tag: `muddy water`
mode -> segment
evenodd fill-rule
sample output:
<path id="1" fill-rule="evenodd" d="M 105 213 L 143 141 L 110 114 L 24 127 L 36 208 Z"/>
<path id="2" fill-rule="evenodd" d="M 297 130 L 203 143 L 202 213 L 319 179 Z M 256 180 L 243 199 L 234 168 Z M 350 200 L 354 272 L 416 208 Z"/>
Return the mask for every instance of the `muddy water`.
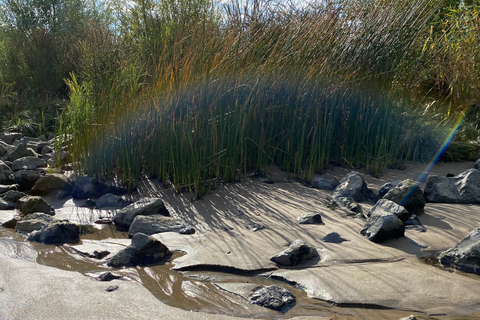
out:
<path id="1" fill-rule="evenodd" d="M 431 317 L 426 315 L 398 310 L 375 308 L 364 308 L 356 306 L 342 307 L 307 297 L 305 292 L 287 284 L 273 279 L 251 275 L 245 275 L 217 272 L 192 271 L 178 272 L 170 270 L 172 263 L 168 261 L 164 264 L 144 267 L 136 267 L 112 270 L 124 276 L 125 281 L 137 281 L 150 291 L 153 295 L 166 304 L 187 310 L 215 313 L 251 318 L 284 319 L 301 316 L 326 317 L 337 320 L 364 319 L 398 319 L 414 313 L 418 319 L 450 319 L 461 320 L 480 319 L 480 313 L 463 316 L 449 316 Z M 10 229 L 0 228 L 0 237 L 2 244 L 8 246 L 17 258 L 34 261 L 44 265 L 65 270 L 80 272 L 86 276 L 93 277 L 104 271 L 113 271 L 101 262 L 77 254 L 69 246 L 56 246 L 27 242 L 23 236 Z M 296 305 L 284 314 L 259 307 L 250 305 L 243 297 L 219 289 L 215 283 L 251 283 L 259 285 L 265 285 L 278 284 L 290 290 L 296 297 Z M 110 226 L 104 226 L 100 229 L 91 229 L 89 233 L 83 235 L 81 239 L 98 240 L 105 239 L 128 238 L 125 233 L 119 232 Z M 175 252 L 170 261 L 174 260 L 183 254 Z M 39 254 L 35 257 L 28 248 L 32 248 Z"/>

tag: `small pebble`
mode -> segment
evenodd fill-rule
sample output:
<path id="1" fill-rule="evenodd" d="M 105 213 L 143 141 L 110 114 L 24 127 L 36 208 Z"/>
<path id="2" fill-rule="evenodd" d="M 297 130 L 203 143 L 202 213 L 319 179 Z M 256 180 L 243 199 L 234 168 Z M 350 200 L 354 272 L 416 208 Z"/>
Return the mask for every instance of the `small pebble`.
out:
<path id="1" fill-rule="evenodd" d="M 117 290 L 119 287 L 116 285 L 111 285 L 113 286 L 109 286 L 105 291 L 110 292 Z"/>

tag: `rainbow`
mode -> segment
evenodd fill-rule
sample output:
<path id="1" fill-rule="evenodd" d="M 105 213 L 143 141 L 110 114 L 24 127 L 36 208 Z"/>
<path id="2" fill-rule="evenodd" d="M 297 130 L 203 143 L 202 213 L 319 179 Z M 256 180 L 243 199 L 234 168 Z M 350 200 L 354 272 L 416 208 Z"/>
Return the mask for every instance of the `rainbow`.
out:
<path id="1" fill-rule="evenodd" d="M 448 146 L 458 130 L 465 115 L 465 112 L 462 112 L 457 119 L 452 128 L 437 151 L 432 158 L 425 167 L 420 176 L 416 180 L 415 184 L 404 196 L 398 204 L 403 205 L 407 199 L 416 188 L 421 181 L 424 181 L 430 170 L 433 166 L 438 160 L 444 152 Z"/>

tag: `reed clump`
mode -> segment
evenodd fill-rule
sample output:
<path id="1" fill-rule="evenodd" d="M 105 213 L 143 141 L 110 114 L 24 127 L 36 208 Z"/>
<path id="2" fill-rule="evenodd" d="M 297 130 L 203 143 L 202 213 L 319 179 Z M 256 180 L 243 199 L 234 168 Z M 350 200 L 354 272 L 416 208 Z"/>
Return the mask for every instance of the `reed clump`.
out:
<path id="1" fill-rule="evenodd" d="M 260 170 L 271 164 L 277 164 L 289 173 L 308 181 L 314 172 L 323 172 L 332 162 L 364 169 L 377 177 L 389 166 L 395 167 L 406 160 L 428 160 L 440 145 L 447 131 L 408 106 L 409 94 L 396 92 L 394 84 L 399 72 L 405 72 L 406 61 L 418 47 L 435 11 L 428 1 L 343 2 L 339 4 L 312 4 L 301 9 L 290 8 L 265 2 L 255 2 L 245 6 L 233 3 L 222 10 L 213 5 L 185 1 L 185 12 L 174 12 L 169 1 L 161 1 L 162 6 L 136 7 L 138 25 L 121 36 L 122 42 L 134 45 L 108 62 L 108 79 L 84 77 L 80 82 L 74 74 L 68 82 L 70 90 L 70 102 L 58 126 L 58 134 L 73 134 L 70 150 L 78 170 L 103 178 L 119 177 L 131 186 L 144 174 L 157 175 L 179 189 L 186 186 L 197 196 L 209 192 L 215 181 L 236 181 L 251 169 Z M 142 41 L 131 42 L 133 32 Z"/>

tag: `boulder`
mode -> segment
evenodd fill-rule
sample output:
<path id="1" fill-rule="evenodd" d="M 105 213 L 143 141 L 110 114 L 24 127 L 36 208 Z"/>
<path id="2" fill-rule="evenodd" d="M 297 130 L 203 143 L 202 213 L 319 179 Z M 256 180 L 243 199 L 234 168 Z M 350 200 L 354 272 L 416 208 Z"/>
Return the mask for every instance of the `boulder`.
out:
<path id="1" fill-rule="evenodd" d="M 21 221 L 17 221 L 16 226 L 17 230 L 29 233 L 33 231 L 42 229 L 42 228 L 47 226 L 57 220 L 49 215 L 43 213 L 37 212 L 38 213 L 27 214 Z"/>
<path id="2" fill-rule="evenodd" d="M 454 177 L 443 177 L 431 175 L 427 178 L 426 186 L 424 192 L 425 199 L 429 202 L 451 203 L 470 204 L 480 204 L 480 171 L 476 169 L 470 169 Z"/>
<path id="3" fill-rule="evenodd" d="M 0 210 L 6 210 L 13 209 L 15 208 L 15 204 L 7 201 L 1 198 L 0 199 Z"/>
<path id="4" fill-rule="evenodd" d="M 28 196 L 20 198 L 17 202 L 17 207 L 20 211 L 22 215 L 27 215 L 31 213 L 39 212 L 47 214 L 52 216 L 55 215 L 55 211 L 45 200 L 38 196 Z"/>
<path id="5" fill-rule="evenodd" d="M 10 167 L 6 165 L 3 161 L 0 160 L 0 184 L 3 185 L 9 185 L 13 183 L 14 181 L 14 174 Z"/>
<path id="6" fill-rule="evenodd" d="M 2 140 L 6 143 L 11 145 L 12 144 L 16 141 L 21 139 L 22 138 L 22 134 L 17 132 L 5 132 L 2 136 Z"/>
<path id="7" fill-rule="evenodd" d="M 363 211 L 361 205 L 356 202 L 353 198 L 349 197 L 337 197 L 332 199 L 332 205 L 345 208 L 350 211 L 357 214 L 362 214 Z"/>
<path id="8" fill-rule="evenodd" d="M 18 190 L 18 185 L 14 184 L 15 185 L 4 185 L 0 184 L 0 194 L 6 193 L 7 192 L 11 190 L 15 191 Z"/>
<path id="9" fill-rule="evenodd" d="M 25 193 L 13 190 L 8 190 L 3 197 L 4 200 L 10 202 L 17 204 L 16 203 L 18 200 L 19 199 L 25 196 L 27 196 Z"/>
<path id="10" fill-rule="evenodd" d="M 40 174 L 38 171 L 32 170 L 22 170 L 15 172 L 14 176 L 15 178 L 15 183 L 19 185 L 19 190 L 26 191 L 24 190 L 29 190 L 35 185 L 36 181 L 40 178 Z"/>
<path id="11" fill-rule="evenodd" d="M 37 138 L 27 137 L 23 137 L 20 141 L 21 143 L 26 145 L 28 149 L 29 147 L 37 153 L 41 153 L 42 148 L 47 145 L 47 141 L 43 141 Z"/>
<path id="12" fill-rule="evenodd" d="M 314 257 L 319 256 L 317 250 L 312 246 L 302 240 L 298 239 L 293 241 L 288 248 L 278 253 L 274 256 L 270 258 L 270 260 L 280 265 L 285 266 L 291 266 L 296 265 L 302 261 L 310 259 Z"/>
<path id="13" fill-rule="evenodd" d="M 480 159 L 477 159 L 474 165 L 474 168 L 478 170 L 480 170 Z"/>
<path id="14" fill-rule="evenodd" d="M 122 250 L 107 260 L 107 265 L 110 267 L 114 267 L 131 266 L 152 264 L 160 262 L 167 256 L 171 254 L 170 250 L 162 243 L 158 240 L 148 235 L 140 233 L 136 233 L 132 238 L 131 245 Z"/>
<path id="15" fill-rule="evenodd" d="M 54 148 L 53 147 L 49 145 L 45 145 L 41 150 L 40 152 L 44 157 L 47 154 L 54 152 Z"/>
<path id="16" fill-rule="evenodd" d="M 30 156 L 37 157 L 38 157 L 37 153 L 32 149 L 27 147 L 25 144 L 20 144 L 15 148 L 11 150 L 10 150 L 8 154 L 7 154 L 9 162 L 10 161 L 14 161 L 21 158 Z"/>
<path id="17" fill-rule="evenodd" d="M 188 227 L 176 219 L 172 217 L 168 217 L 160 214 L 156 214 L 154 215 L 145 216 L 143 215 L 139 215 L 135 217 L 129 229 L 128 234 L 129 237 L 133 237 L 136 233 L 141 233 L 149 235 L 158 233 L 169 232 L 179 232 Z"/>
<path id="18" fill-rule="evenodd" d="M 15 216 L 11 218 L 2 222 L 0 220 L 0 226 L 5 227 L 3 228 L 15 229 L 17 223 L 21 218 L 17 216 Z"/>
<path id="19" fill-rule="evenodd" d="M 402 180 L 394 180 L 396 181 L 388 182 L 386 183 L 381 186 L 379 190 L 378 197 L 381 198 L 385 195 L 392 189 L 396 187 L 401 181 Z"/>
<path id="20" fill-rule="evenodd" d="M 34 170 L 41 167 L 45 167 L 47 166 L 45 161 L 37 157 L 31 156 L 27 156 L 13 161 L 12 166 L 13 171 L 24 170 Z"/>
<path id="21" fill-rule="evenodd" d="M 360 233 L 373 242 L 382 242 L 387 240 L 404 236 L 405 229 L 402 220 L 400 220 L 397 214 L 403 217 L 409 215 L 407 211 L 403 207 L 398 205 L 392 201 L 384 199 L 380 199 L 377 203 L 371 210 L 369 213 L 369 217 Z"/>
<path id="22" fill-rule="evenodd" d="M 341 179 L 339 184 L 333 191 L 332 197 L 333 199 L 341 197 L 353 198 L 356 202 L 375 200 L 376 197 L 372 190 L 367 187 L 366 183 L 360 175 L 356 172 L 350 172 L 348 175 Z"/>
<path id="23" fill-rule="evenodd" d="M 411 315 L 407 317 L 404 317 L 398 320 L 417 320 L 417 318 L 413 315 Z"/>
<path id="24" fill-rule="evenodd" d="M 126 201 L 120 197 L 115 195 L 111 193 L 107 193 L 101 197 L 96 201 L 96 208 L 98 209 L 106 207 L 118 207 L 122 208 L 132 203 L 128 201 Z"/>
<path id="25" fill-rule="evenodd" d="M 314 188 L 324 190 L 333 190 L 339 185 L 339 181 L 338 181 L 334 179 L 330 179 L 322 177 L 315 177 L 312 181 L 311 185 L 313 189 Z"/>
<path id="26" fill-rule="evenodd" d="M 62 221 L 51 223 L 45 227 L 39 230 L 34 231 L 28 236 L 27 240 L 32 241 L 39 242 L 47 244 L 62 244 L 67 243 L 78 242 L 79 238 L 79 229 L 78 225 L 70 222 Z"/>
<path id="27" fill-rule="evenodd" d="M 345 239 L 341 237 L 338 233 L 335 232 L 327 234 L 325 237 L 324 236 L 321 240 L 324 242 L 331 243 L 341 243 L 348 240 Z"/>
<path id="28" fill-rule="evenodd" d="M 292 293 L 286 289 L 280 286 L 276 285 L 270 285 L 272 286 L 263 287 L 257 290 L 248 297 L 248 299 L 252 304 L 256 304 L 273 310 L 281 311 L 287 307 L 295 305 L 296 300 Z"/>
<path id="29" fill-rule="evenodd" d="M 111 193 L 115 195 L 119 195 L 127 193 L 126 189 L 114 186 L 109 186 L 105 183 L 96 179 L 86 176 L 80 176 L 75 179 L 73 191 L 72 196 L 77 199 L 98 198 L 102 196 L 107 193 Z"/>
<path id="30" fill-rule="evenodd" d="M 410 215 L 413 214 L 419 215 L 424 213 L 425 199 L 422 191 L 416 182 L 410 179 L 406 179 L 408 180 L 401 181 L 397 186 L 393 188 L 384 195 L 383 198 L 384 199 L 390 200 L 404 207 L 408 211 Z"/>
<path id="31" fill-rule="evenodd" d="M 2 157 L 7 154 L 9 148 L 5 145 L 7 144 L 1 143 L 0 144 L 0 157 Z"/>
<path id="32" fill-rule="evenodd" d="M 85 202 L 78 206 L 81 207 L 91 207 L 91 208 L 96 206 L 96 204 L 95 200 L 94 200 L 90 198 L 88 199 L 86 199 Z"/>
<path id="33" fill-rule="evenodd" d="M 118 211 L 114 218 L 115 225 L 121 228 L 129 228 L 136 216 L 141 215 L 147 216 L 150 215 L 159 215 L 170 216 L 170 215 L 164 204 L 162 200 L 158 198 L 146 198 L 138 201 Z"/>
<path id="34" fill-rule="evenodd" d="M 87 176 L 80 176 L 76 178 L 74 183 L 73 194 L 72 192 L 73 197 L 78 199 L 97 198 L 107 193 L 108 185 L 105 183 Z"/>
<path id="35" fill-rule="evenodd" d="M 313 212 L 309 213 L 304 213 L 300 216 L 296 218 L 298 224 L 319 224 L 323 223 L 322 220 L 320 213 L 316 213 Z"/>
<path id="36" fill-rule="evenodd" d="M 438 259 L 442 266 L 454 268 L 465 272 L 479 274 L 480 276 L 480 226 L 471 232 L 468 236 L 463 239 L 453 247 L 443 252 L 439 255 Z"/>
<path id="37" fill-rule="evenodd" d="M 73 185 L 70 179 L 63 175 L 54 173 L 55 174 L 48 174 L 39 178 L 36 182 L 32 189 L 30 193 L 32 195 L 46 195 L 53 191 L 59 190 L 63 190 L 70 194 L 73 189 Z"/>

